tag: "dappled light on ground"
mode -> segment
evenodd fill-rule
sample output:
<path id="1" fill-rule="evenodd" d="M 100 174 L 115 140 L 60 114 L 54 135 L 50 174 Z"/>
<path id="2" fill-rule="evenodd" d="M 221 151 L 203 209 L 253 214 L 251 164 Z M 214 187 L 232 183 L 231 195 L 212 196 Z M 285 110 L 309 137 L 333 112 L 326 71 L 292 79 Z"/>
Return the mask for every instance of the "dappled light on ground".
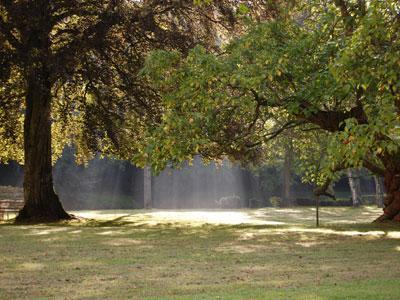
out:
<path id="1" fill-rule="evenodd" d="M 311 208 L 239 210 L 155 210 L 74 212 L 85 219 L 46 225 L 14 226 L 6 223 L 0 226 L 0 262 L 0 299 L 38 298 L 99 299 L 125 299 L 130 298 L 169 299 L 177 297 L 215 299 L 220 295 L 236 299 L 269 299 L 330 299 L 332 295 L 343 299 L 353 291 L 367 295 L 372 299 L 398 299 L 394 296 L 400 277 L 400 270 L 392 267 L 397 265 L 400 253 L 400 227 L 396 224 L 370 224 L 380 209 L 366 208 L 324 208 L 321 212 L 323 226 L 316 228 L 314 221 L 315 210 Z M 389 297 L 381 297 L 383 288 Z M 322 290 L 327 297 L 319 297 Z M 353 220 L 362 220 L 355 224 Z"/>
<path id="2" fill-rule="evenodd" d="M 97 213 L 96 211 L 90 212 L 76 212 L 76 214 L 84 218 L 94 218 L 98 220 L 112 220 L 118 218 L 124 222 L 139 225 L 148 225 L 152 226 L 162 224 L 167 224 L 200 226 L 205 224 L 222 225 L 237 225 L 241 224 L 264 225 L 284 225 L 285 222 L 269 220 L 264 220 L 251 212 L 243 210 L 224 211 L 220 210 L 195 210 L 191 211 L 183 210 L 156 210 L 150 211 L 135 212 L 131 214 L 127 212 L 110 211 L 108 215 L 103 212 Z"/>
<path id="3" fill-rule="evenodd" d="M 168 222 L 173 222 L 197 225 L 209 224 L 226 225 L 252 224 L 255 225 L 284 225 L 284 222 L 272 221 L 258 219 L 254 217 L 246 211 L 157 211 L 144 214 L 144 216 L 149 218 L 149 223 L 154 224 Z"/>
<path id="4" fill-rule="evenodd" d="M 400 232 L 398 231 L 394 231 L 390 232 L 387 232 L 387 237 L 389 238 L 396 239 L 400 239 Z"/>
<path id="5" fill-rule="evenodd" d="M 105 245 L 118 246 L 127 246 L 138 245 L 143 244 L 143 241 L 135 240 L 136 239 L 124 238 L 120 238 L 118 239 L 114 239 L 104 242 Z"/>
<path id="6" fill-rule="evenodd" d="M 18 268 L 22 271 L 36 271 L 40 270 L 44 268 L 44 265 L 39 263 L 23 263 L 18 266 Z"/>
<path id="7" fill-rule="evenodd" d="M 300 208 L 279 209 L 271 208 L 256 209 L 218 210 L 137 210 L 133 211 L 125 210 L 95 211 L 82 211 L 72 212 L 77 216 L 88 219 L 95 219 L 99 221 L 110 221 L 114 225 L 120 223 L 126 225 L 145 225 L 154 226 L 162 224 L 173 225 L 183 225 L 200 226 L 205 224 L 222 225 L 237 225 L 244 224 L 257 226 L 258 225 L 315 225 L 315 208 Z M 321 209 L 320 218 L 322 224 L 344 224 L 365 223 L 370 222 L 379 215 L 381 210 L 378 208 L 367 207 L 361 208 L 340 208 L 330 207 Z"/>
<path id="8" fill-rule="evenodd" d="M 60 233 L 69 230 L 66 228 L 47 228 L 45 229 L 35 229 L 30 232 L 30 235 L 48 235 L 52 233 Z"/>

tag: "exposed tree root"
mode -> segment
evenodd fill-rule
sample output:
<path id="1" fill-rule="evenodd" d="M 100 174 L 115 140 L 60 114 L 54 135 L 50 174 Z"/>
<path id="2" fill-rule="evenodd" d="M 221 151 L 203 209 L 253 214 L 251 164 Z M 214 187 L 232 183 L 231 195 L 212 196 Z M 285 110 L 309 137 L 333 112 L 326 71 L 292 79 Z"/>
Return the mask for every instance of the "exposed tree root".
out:
<path id="1" fill-rule="evenodd" d="M 58 195 L 52 194 L 53 198 L 51 200 L 43 201 L 38 205 L 34 205 L 37 203 L 26 203 L 22 210 L 19 213 L 14 223 L 20 224 L 33 223 L 48 223 L 67 220 L 71 220 L 76 218 L 76 217 L 67 213 L 62 206 L 62 205 L 57 196 Z"/>
<path id="2" fill-rule="evenodd" d="M 382 215 L 378 217 L 378 218 L 373 221 L 373 223 L 382 223 L 393 220 L 388 216 L 384 214 L 382 214 Z"/>

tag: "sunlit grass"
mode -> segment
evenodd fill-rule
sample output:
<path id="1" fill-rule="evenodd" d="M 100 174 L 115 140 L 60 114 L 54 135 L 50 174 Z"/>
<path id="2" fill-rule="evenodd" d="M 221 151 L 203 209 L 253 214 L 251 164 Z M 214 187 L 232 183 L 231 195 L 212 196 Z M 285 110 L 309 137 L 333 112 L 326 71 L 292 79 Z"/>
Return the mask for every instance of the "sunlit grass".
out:
<path id="1" fill-rule="evenodd" d="M 27 226 L 0 225 L 0 299 L 30 298 L 107 299 L 147 298 L 152 299 L 256 299 L 398 299 L 398 283 L 400 279 L 398 264 L 400 257 L 400 228 L 393 224 L 370 224 L 380 210 L 368 207 L 355 209 L 347 208 L 324 208 L 321 213 L 323 226 L 319 228 L 314 227 L 314 211 L 310 208 L 217 211 L 109 211 L 74 212 L 88 219 L 59 224 Z"/>
<path id="2" fill-rule="evenodd" d="M 137 225 L 146 225 L 171 224 L 187 226 L 202 226 L 203 224 L 222 225 L 237 225 L 241 224 L 258 225 L 293 225 L 297 224 L 302 226 L 315 224 L 315 208 L 309 208 L 300 207 L 288 209 L 265 208 L 256 210 L 248 209 L 226 210 L 137 210 L 82 211 L 72 212 L 76 215 L 88 219 L 94 219 L 100 221 L 111 221 L 129 223 Z M 321 223 L 330 224 L 344 224 L 365 223 L 370 222 L 381 213 L 381 209 L 373 207 L 354 208 L 334 207 L 326 207 L 320 209 L 320 219 Z"/>

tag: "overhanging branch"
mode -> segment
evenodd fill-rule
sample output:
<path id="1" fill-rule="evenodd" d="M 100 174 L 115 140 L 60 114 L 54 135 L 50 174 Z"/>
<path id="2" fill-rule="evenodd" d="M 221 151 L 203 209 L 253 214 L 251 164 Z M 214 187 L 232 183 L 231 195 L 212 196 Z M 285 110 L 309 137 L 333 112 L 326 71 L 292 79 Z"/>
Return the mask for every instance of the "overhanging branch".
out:
<path id="1" fill-rule="evenodd" d="M 379 166 L 371 161 L 367 159 L 364 159 L 363 162 L 363 166 L 372 172 L 372 173 L 383 176 L 384 174 L 384 169 Z"/>

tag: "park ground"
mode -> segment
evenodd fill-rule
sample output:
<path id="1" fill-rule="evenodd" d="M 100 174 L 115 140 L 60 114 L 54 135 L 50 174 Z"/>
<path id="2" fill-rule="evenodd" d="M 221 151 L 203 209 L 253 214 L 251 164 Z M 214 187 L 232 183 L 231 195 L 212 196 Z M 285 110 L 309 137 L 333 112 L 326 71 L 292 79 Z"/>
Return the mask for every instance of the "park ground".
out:
<path id="1" fill-rule="evenodd" d="M 321 214 L 322 227 L 314 227 L 314 209 L 308 208 L 213 211 L 94 211 L 74 212 L 83 219 L 77 221 L 45 225 L 13 225 L 9 222 L 0 223 L 0 299 L 239 299 L 400 299 L 400 227 L 395 224 L 373 224 L 369 223 L 380 213 L 380 209 L 369 207 L 355 208 L 323 208 Z"/>

